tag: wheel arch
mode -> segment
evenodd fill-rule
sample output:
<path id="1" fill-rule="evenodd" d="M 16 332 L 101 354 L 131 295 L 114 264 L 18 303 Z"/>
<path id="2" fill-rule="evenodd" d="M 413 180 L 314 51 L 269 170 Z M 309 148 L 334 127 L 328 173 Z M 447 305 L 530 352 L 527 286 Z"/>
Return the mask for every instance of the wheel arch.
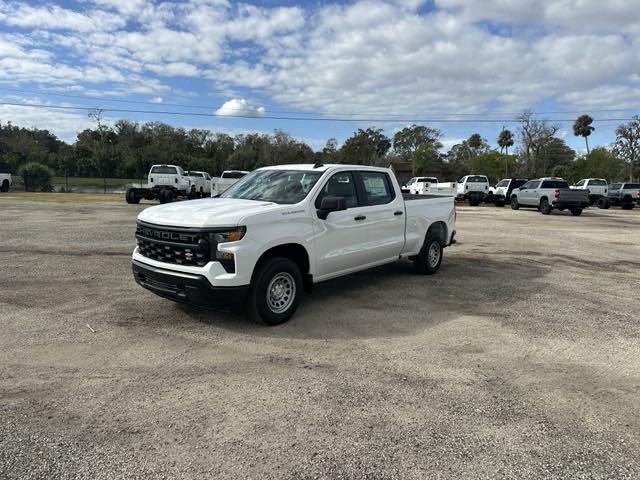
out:
<path id="1" fill-rule="evenodd" d="M 262 253 L 255 265 L 252 273 L 251 280 L 253 285 L 255 276 L 258 271 L 260 266 L 268 260 L 272 258 L 279 257 L 290 259 L 299 267 L 303 277 L 303 285 L 305 291 L 310 292 L 312 288 L 313 281 L 310 272 L 310 258 L 307 249 L 302 245 L 298 243 L 286 243 L 271 247 Z"/>
<path id="2" fill-rule="evenodd" d="M 444 247 L 448 244 L 448 229 L 447 224 L 443 221 L 436 221 L 430 225 L 428 229 L 425 238 L 425 242 L 427 237 L 431 234 L 435 234 L 439 236 Z"/>

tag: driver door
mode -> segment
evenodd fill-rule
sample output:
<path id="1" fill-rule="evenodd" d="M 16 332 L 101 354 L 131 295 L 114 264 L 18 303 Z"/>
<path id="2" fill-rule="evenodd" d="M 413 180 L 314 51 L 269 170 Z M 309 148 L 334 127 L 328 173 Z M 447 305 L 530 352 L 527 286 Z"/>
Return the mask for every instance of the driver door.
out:
<path id="1" fill-rule="evenodd" d="M 321 200 L 326 196 L 342 197 L 346 199 L 347 210 L 330 212 L 325 220 L 319 218 L 314 213 L 315 249 L 315 255 L 316 267 L 314 276 L 316 281 L 322 280 L 357 270 L 360 266 L 366 263 L 366 253 L 362 247 L 367 241 L 368 226 L 364 212 L 367 206 L 360 206 L 361 202 L 359 198 L 355 184 L 355 175 L 349 171 L 336 173 L 327 179 L 321 190 L 314 200 L 316 210 L 320 207 Z"/>

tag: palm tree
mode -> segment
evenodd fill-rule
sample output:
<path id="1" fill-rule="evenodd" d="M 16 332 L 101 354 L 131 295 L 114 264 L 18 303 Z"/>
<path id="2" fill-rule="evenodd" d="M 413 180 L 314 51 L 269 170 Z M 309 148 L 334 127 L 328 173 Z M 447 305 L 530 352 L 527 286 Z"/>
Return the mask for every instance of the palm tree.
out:
<path id="1" fill-rule="evenodd" d="M 588 156 L 590 154 L 588 140 L 588 136 L 596 129 L 591 125 L 593 121 L 593 118 L 586 114 L 584 114 L 577 118 L 574 123 L 573 127 L 573 131 L 575 136 L 580 136 L 584 137 Z"/>
<path id="2" fill-rule="evenodd" d="M 497 142 L 501 149 L 501 153 L 504 148 L 506 153 L 505 162 L 505 177 L 508 176 L 507 166 L 508 164 L 508 148 L 514 145 L 513 135 L 511 131 L 503 128 L 497 140 Z"/>

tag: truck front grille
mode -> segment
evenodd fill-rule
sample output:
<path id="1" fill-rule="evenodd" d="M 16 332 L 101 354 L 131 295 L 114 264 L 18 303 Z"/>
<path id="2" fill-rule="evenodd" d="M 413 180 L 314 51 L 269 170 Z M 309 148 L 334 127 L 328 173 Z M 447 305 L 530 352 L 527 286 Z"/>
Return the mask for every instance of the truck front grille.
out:
<path id="1" fill-rule="evenodd" d="M 210 260 L 210 245 L 207 233 L 184 228 L 164 227 L 155 226 L 138 221 L 136 235 L 139 253 L 146 257 L 160 262 L 199 267 L 205 266 Z"/>

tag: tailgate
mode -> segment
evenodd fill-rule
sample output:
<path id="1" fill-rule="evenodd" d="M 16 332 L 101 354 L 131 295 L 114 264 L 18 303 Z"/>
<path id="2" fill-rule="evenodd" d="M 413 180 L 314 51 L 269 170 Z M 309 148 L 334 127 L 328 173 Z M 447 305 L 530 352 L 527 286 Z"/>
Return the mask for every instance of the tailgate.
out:
<path id="1" fill-rule="evenodd" d="M 560 194 L 559 201 L 566 202 L 588 202 L 588 194 L 587 190 L 581 189 L 572 189 L 566 188 L 568 189 L 561 189 Z"/>

